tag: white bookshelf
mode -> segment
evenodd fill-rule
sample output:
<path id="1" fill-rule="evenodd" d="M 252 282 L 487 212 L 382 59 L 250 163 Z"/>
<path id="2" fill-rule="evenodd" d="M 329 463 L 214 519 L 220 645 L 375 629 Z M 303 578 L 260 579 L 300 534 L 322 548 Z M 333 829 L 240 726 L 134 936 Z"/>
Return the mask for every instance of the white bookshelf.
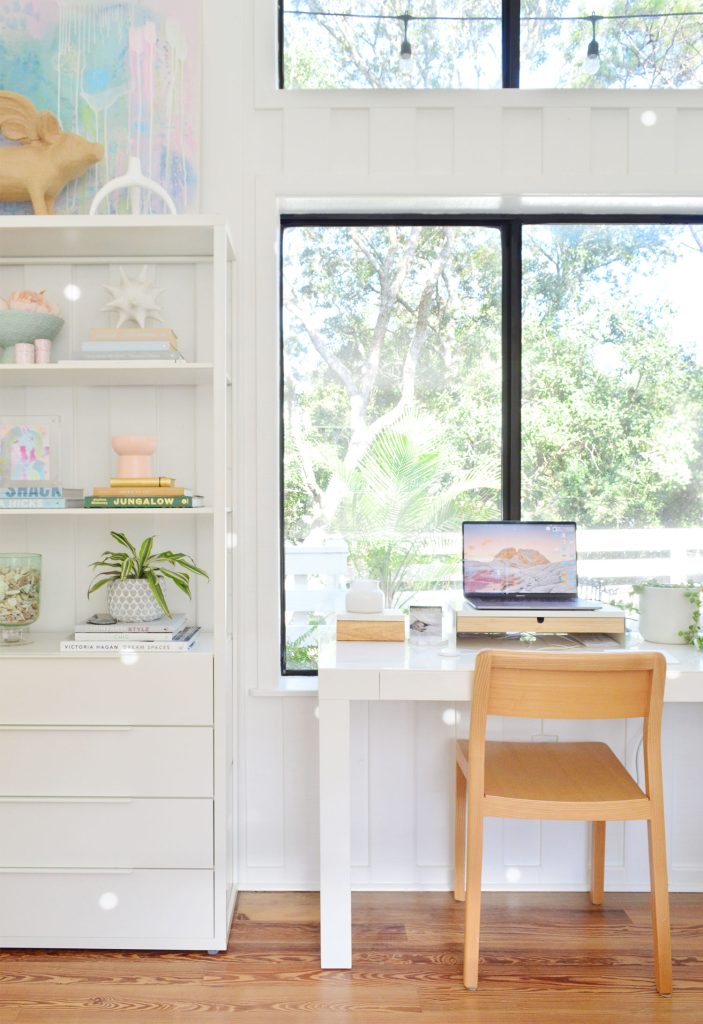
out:
<path id="1" fill-rule="evenodd" d="M 225 949 L 236 894 L 233 833 L 235 704 L 232 603 L 236 525 L 232 513 L 231 305 L 233 250 L 225 223 L 212 217 L 0 217 L 0 297 L 20 288 L 43 289 L 67 320 L 53 347 L 51 365 L 0 365 L 0 413 L 59 416 L 62 485 L 91 491 L 114 476 L 116 461 L 109 439 L 117 433 L 153 434 L 159 438 L 153 470 L 205 496 L 206 507 L 193 509 L 0 510 L 0 552 L 30 551 L 42 554 L 41 614 L 30 632 L 34 643 L 0 652 L 0 834 L 16 837 L 0 847 L 0 946 L 43 947 Z M 176 590 L 168 590 L 169 605 L 203 627 L 197 643 L 188 654 L 147 654 L 124 660 L 119 655 L 59 653 L 59 645 L 89 613 L 105 609 L 105 589 L 87 598 L 92 563 L 112 544 L 110 529 L 124 531 L 134 542 L 155 533 L 157 545 L 185 551 L 210 573 L 210 583 L 194 577 L 192 604 Z M 80 345 L 91 327 L 108 326 L 103 284 L 115 284 L 121 267 L 136 275 L 144 264 L 162 289 L 163 325 L 174 328 L 184 363 L 79 362 Z M 80 290 L 80 299 L 69 303 L 63 293 L 69 283 Z"/>

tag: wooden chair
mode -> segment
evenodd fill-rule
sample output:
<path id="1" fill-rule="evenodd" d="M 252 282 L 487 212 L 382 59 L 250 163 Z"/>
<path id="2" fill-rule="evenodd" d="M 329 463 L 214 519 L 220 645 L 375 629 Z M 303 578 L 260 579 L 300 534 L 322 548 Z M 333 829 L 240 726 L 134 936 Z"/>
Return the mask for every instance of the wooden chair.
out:
<path id="1" fill-rule="evenodd" d="M 455 899 L 466 899 L 463 984 L 472 991 L 477 989 L 484 816 L 541 819 L 588 820 L 593 821 L 591 901 L 600 905 L 604 886 L 605 825 L 608 820 L 647 820 L 648 832 L 656 988 L 661 995 L 671 993 L 671 953 L 661 765 L 661 723 L 666 661 L 660 653 L 554 653 L 482 651 L 477 655 L 473 687 L 469 742 L 458 741 L 456 754 Z M 557 719 L 604 719 L 642 717 L 644 721 L 645 792 L 640 788 L 607 745 L 596 742 L 539 743 L 486 741 L 486 720 L 488 715 Z M 468 783 L 468 842 L 467 837 L 467 779 Z"/>

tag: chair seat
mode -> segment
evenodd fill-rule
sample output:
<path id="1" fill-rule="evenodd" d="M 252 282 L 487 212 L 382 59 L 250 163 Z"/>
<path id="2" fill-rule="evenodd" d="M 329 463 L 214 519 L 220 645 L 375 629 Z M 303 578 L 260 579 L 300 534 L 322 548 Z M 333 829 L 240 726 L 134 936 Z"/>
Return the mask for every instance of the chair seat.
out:
<path id="1" fill-rule="evenodd" d="M 485 771 L 484 790 L 486 801 L 485 813 L 501 816 L 520 816 L 553 818 L 564 817 L 598 820 L 598 805 L 602 804 L 603 819 L 618 818 L 624 804 L 628 805 L 626 817 L 649 817 L 649 800 L 606 743 L 597 742 L 560 742 L 554 743 L 487 741 L 485 751 Z M 468 742 L 460 741 L 457 753 L 460 762 L 468 763 Z"/>

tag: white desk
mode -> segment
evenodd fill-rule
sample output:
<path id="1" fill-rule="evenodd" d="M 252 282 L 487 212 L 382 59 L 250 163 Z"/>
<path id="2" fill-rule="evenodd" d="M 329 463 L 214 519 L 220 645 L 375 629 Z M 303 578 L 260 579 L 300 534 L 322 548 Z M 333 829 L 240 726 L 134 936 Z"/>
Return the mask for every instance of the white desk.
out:
<path id="1" fill-rule="evenodd" d="M 338 643 L 331 641 L 321 649 L 319 667 L 320 804 L 320 870 L 321 968 L 350 968 L 352 959 L 351 938 L 351 889 L 350 752 L 350 701 L 431 701 L 460 702 L 469 700 L 476 651 L 491 644 L 489 640 L 461 649 L 458 658 L 441 657 L 440 648 L 396 643 Z M 661 650 L 667 657 L 667 669 L 666 702 L 703 702 L 703 654 L 685 645 L 668 647 L 628 641 L 627 650 Z M 613 643 L 612 650 L 622 649 Z M 524 650 L 525 644 L 514 644 Z"/>

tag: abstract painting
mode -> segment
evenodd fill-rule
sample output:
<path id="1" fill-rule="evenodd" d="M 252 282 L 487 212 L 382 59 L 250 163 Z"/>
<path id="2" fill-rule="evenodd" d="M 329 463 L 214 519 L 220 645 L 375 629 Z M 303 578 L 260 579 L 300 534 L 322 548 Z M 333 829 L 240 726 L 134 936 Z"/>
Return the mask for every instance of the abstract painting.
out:
<path id="1" fill-rule="evenodd" d="M 44 483 L 57 483 L 59 478 L 57 441 L 59 422 L 58 417 L 20 416 L 2 416 L 0 420 L 0 487 L 6 488 L 30 481 L 40 481 Z"/>
<path id="2" fill-rule="evenodd" d="M 144 174 L 160 183 L 173 198 L 179 213 L 198 210 L 198 197 L 202 0 L 2 0 L 0 7 L 0 88 L 24 94 L 40 109 L 57 113 L 65 130 L 74 131 L 105 146 L 106 159 L 67 186 L 57 202 L 58 213 L 87 213 L 93 196 L 106 181 L 126 172 L 129 156 L 139 156 Z M 126 193 L 117 192 L 101 206 L 101 212 L 129 212 Z M 144 212 L 162 212 L 161 200 L 143 192 Z M 31 213 L 29 204 L 2 203 L 0 213 Z M 6 141 L 0 136 L 0 145 L 17 145 Z"/>

